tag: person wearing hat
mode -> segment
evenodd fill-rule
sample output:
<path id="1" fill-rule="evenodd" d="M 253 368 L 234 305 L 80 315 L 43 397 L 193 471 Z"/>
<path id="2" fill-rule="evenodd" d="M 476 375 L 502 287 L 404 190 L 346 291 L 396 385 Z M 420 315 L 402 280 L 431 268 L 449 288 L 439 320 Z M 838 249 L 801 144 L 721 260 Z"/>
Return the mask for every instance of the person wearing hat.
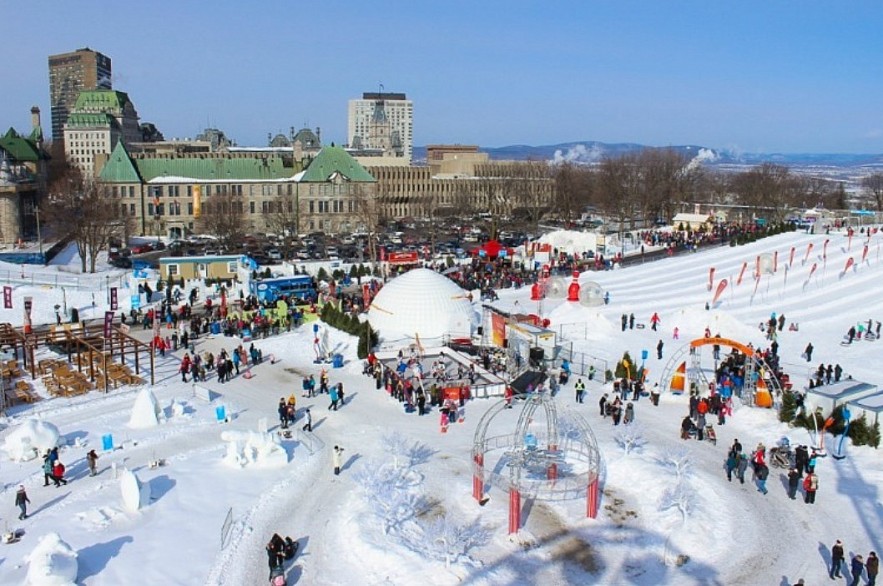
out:
<path id="1" fill-rule="evenodd" d="M 831 553 L 831 568 L 828 576 L 832 579 L 841 578 L 841 566 L 844 559 L 844 551 L 842 543 L 838 538 L 832 548 Z"/>
<path id="2" fill-rule="evenodd" d="M 27 519 L 27 504 L 30 502 L 25 489 L 24 485 L 19 485 L 15 498 L 15 504 L 19 507 L 20 511 L 19 520 Z"/>
<path id="3" fill-rule="evenodd" d="M 333 449 L 332 458 L 332 462 L 334 470 L 334 475 L 339 475 L 342 464 L 342 454 L 343 448 L 335 445 Z"/>
<path id="4" fill-rule="evenodd" d="M 864 569 L 864 564 L 863 557 L 857 553 L 852 559 L 850 568 L 852 576 L 852 581 L 850 582 L 850 586 L 858 586 L 860 580 L 862 576 Z"/>
<path id="5" fill-rule="evenodd" d="M 305 411 L 306 422 L 302 429 L 305 431 L 312 432 L 312 419 L 311 412 L 308 407 Z"/>

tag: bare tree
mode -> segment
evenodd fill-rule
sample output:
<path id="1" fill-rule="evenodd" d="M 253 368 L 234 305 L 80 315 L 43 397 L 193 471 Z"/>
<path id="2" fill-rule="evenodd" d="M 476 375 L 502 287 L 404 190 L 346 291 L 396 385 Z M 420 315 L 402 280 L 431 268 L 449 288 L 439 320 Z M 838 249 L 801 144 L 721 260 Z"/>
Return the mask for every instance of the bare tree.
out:
<path id="1" fill-rule="evenodd" d="M 241 242 L 245 234 L 246 228 L 243 198 L 225 193 L 213 195 L 203 199 L 201 214 L 197 222 L 198 230 L 217 238 L 222 247 L 232 249 Z"/>
<path id="2" fill-rule="evenodd" d="M 282 194 L 267 202 L 268 210 L 264 217 L 268 230 L 276 234 L 281 238 L 284 258 L 290 259 L 292 250 L 292 237 L 296 237 L 298 232 L 298 218 L 297 197 L 292 194 Z"/>
<path id="3" fill-rule="evenodd" d="M 46 207 L 47 219 L 58 235 L 68 235 L 76 242 L 83 272 L 95 273 L 98 254 L 108 246 L 109 240 L 113 237 L 123 238 L 129 233 L 131 218 L 125 215 L 120 204 L 112 200 L 110 189 L 91 180 L 86 180 L 75 166 L 67 166 L 51 183 Z"/>
<path id="4" fill-rule="evenodd" d="M 598 186 L 600 193 L 599 204 L 606 214 L 617 221 L 620 234 L 628 223 L 633 228 L 635 219 L 640 209 L 639 193 L 640 187 L 640 169 L 638 163 L 638 155 L 631 153 L 616 158 L 608 157 L 603 159 L 598 172 Z"/>
<path id="5" fill-rule="evenodd" d="M 570 161 L 566 161 L 554 167 L 554 199 L 552 203 L 553 210 L 565 221 L 572 221 L 578 219 L 584 209 L 592 200 L 594 193 L 595 174 L 590 167 L 574 163 Z"/>
<path id="6" fill-rule="evenodd" d="M 353 184 L 350 191 L 353 203 L 353 216 L 357 229 L 364 230 L 367 234 L 369 261 L 377 260 L 376 252 L 377 236 L 381 226 L 380 209 L 377 198 L 373 190 L 361 184 Z"/>
<path id="7" fill-rule="evenodd" d="M 883 211 L 883 173 L 878 172 L 864 177 L 861 181 L 862 192 L 865 198 L 873 203 L 877 211 Z"/>
<path id="8" fill-rule="evenodd" d="M 731 189 L 738 197 L 740 203 L 749 207 L 756 216 L 766 217 L 772 221 L 781 221 L 789 207 L 799 205 L 801 194 L 800 182 L 792 175 L 787 167 L 770 163 L 765 163 L 749 170 L 732 176 Z"/>
<path id="9" fill-rule="evenodd" d="M 501 178 L 504 188 L 503 192 L 511 203 L 514 215 L 522 215 L 530 225 L 532 229 L 536 230 L 541 219 L 548 211 L 553 200 L 552 192 L 554 185 L 551 167 L 547 161 L 540 161 L 530 160 L 525 162 L 514 163 L 507 165 L 505 177 Z"/>

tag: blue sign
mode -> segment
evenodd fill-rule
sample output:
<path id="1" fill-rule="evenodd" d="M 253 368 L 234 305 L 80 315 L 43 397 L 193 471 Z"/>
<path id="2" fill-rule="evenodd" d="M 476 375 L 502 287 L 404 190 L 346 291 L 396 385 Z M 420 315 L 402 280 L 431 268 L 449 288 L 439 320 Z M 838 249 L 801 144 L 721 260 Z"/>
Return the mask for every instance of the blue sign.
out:
<path id="1" fill-rule="evenodd" d="M 140 294 L 136 294 L 131 296 L 131 308 L 136 310 L 140 309 L 141 305 L 141 296 Z"/>

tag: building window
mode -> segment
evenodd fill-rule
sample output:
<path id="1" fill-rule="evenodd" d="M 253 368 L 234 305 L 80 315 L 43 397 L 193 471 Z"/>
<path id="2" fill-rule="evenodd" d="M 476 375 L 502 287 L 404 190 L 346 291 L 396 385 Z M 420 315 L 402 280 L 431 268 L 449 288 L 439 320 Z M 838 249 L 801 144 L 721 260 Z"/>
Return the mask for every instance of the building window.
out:
<path id="1" fill-rule="evenodd" d="M 129 204 L 129 211 L 130 215 L 135 215 L 135 204 Z"/>
<path id="2" fill-rule="evenodd" d="M 134 186 L 129 186 L 129 197 L 132 198 L 135 196 L 135 190 Z"/>
<path id="3" fill-rule="evenodd" d="M 256 205 L 255 201 L 250 201 L 249 204 L 249 210 L 251 214 L 257 213 L 256 212 Z"/>
<path id="4" fill-rule="evenodd" d="M 308 212 L 311 214 L 315 213 L 314 206 L 314 201 L 310 200 L 308 203 Z"/>
<path id="5" fill-rule="evenodd" d="M 229 261 L 227 265 L 227 272 L 230 273 L 236 273 L 237 271 L 237 261 Z"/>
<path id="6" fill-rule="evenodd" d="M 168 264 L 167 267 L 167 272 L 169 277 L 176 276 L 180 274 L 179 265 L 177 264 Z"/>
<path id="7" fill-rule="evenodd" d="M 189 201 L 187 205 L 187 211 L 188 215 L 193 215 L 193 202 L 191 201 Z"/>

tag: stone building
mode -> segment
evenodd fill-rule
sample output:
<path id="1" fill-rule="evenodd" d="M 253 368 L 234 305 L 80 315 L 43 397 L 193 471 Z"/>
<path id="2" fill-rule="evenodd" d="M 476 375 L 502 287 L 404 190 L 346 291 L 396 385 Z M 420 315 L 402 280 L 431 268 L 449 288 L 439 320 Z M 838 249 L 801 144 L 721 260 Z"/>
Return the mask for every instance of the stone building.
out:
<path id="1" fill-rule="evenodd" d="M 137 112 L 127 94 L 119 91 L 99 89 L 80 92 L 64 126 L 65 139 L 64 143 L 66 156 L 69 162 L 77 166 L 86 178 L 93 178 L 99 170 L 103 162 L 121 140 L 126 146 L 142 142 L 142 135 Z"/>
<path id="2" fill-rule="evenodd" d="M 333 233 L 356 228 L 365 205 L 373 204 L 375 179 L 341 147 L 325 147 L 313 156 L 295 157 L 296 148 L 287 152 L 277 149 L 228 152 L 172 153 L 130 153 L 120 141 L 97 177 L 122 214 L 133 218 L 136 232 L 143 235 L 182 237 L 198 231 L 200 216 L 226 210 L 240 216 L 244 232 L 261 232 L 288 233 L 318 230 Z"/>

